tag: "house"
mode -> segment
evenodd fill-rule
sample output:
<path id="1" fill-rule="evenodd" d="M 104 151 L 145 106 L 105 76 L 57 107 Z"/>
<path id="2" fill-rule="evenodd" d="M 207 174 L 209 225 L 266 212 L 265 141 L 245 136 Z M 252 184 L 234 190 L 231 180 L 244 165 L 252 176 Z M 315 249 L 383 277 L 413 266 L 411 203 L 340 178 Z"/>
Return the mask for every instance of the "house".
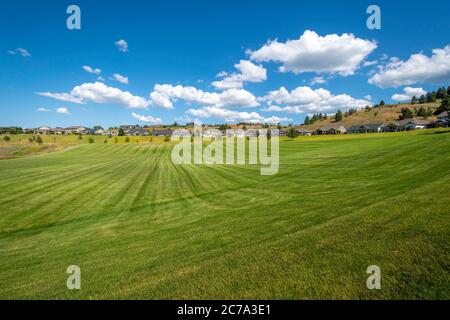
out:
<path id="1" fill-rule="evenodd" d="M 100 128 L 101 129 L 97 129 L 95 132 L 95 135 L 108 135 L 108 131 Z"/>
<path id="2" fill-rule="evenodd" d="M 314 131 L 313 134 L 317 135 L 330 134 L 345 134 L 347 130 L 342 124 L 329 124 L 329 125 L 322 127 Z"/>
<path id="3" fill-rule="evenodd" d="M 385 124 L 383 128 L 383 132 L 394 132 L 401 131 L 401 127 L 399 123 L 400 122 L 393 122 Z"/>
<path id="4" fill-rule="evenodd" d="M 24 131 L 25 134 L 33 134 L 35 131 L 35 129 L 33 128 L 25 128 Z"/>
<path id="5" fill-rule="evenodd" d="M 41 135 L 50 134 L 52 133 L 52 129 L 49 127 L 39 127 L 36 131 L 37 134 L 43 134 Z"/>
<path id="6" fill-rule="evenodd" d="M 310 131 L 302 128 L 298 128 L 297 130 L 296 128 L 296 132 L 300 135 L 305 136 L 309 136 L 313 133 Z"/>
<path id="7" fill-rule="evenodd" d="M 57 135 L 62 135 L 66 134 L 66 130 L 65 129 L 60 127 L 55 127 L 57 128 L 52 129 L 52 132 Z"/>
<path id="8" fill-rule="evenodd" d="M 145 136 L 149 135 L 149 133 L 146 129 L 140 128 L 131 128 L 133 129 L 129 129 L 126 134 L 132 136 Z"/>
<path id="9" fill-rule="evenodd" d="M 80 134 L 87 128 L 80 126 L 70 126 L 65 129 L 67 134 Z"/>
<path id="10" fill-rule="evenodd" d="M 279 136 L 288 136 L 289 132 L 290 131 L 285 130 L 281 130 L 283 129 L 279 130 Z"/>
<path id="11" fill-rule="evenodd" d="M 90 128 L 83 128 L 85 129 L 81 131 L 81 134 L 88 135 L 93 135 L 95 134 L 95 130 Z"/>
<path id="12" fill-rule="evenodd" d="M 437 120 L 431 123 L 430 123 L 429 127 L 434 128 L 445 128 L 449 126 L 450 122 L 450 120 L 441 119 L 437 119 Z"/>
<path id="13" fill-rule="evenodd" d="M 427 120 L 413 119 L 404 119 L 399 122 L 400 126 L 402 130 L 408 130 L 423 129 L 427 128 L 430 124 L 431 122 Z"/>
<path id="14" fill-rule="evenodd" d="M 437 120 L 441 120 L 448 121 L 449 119 L 448 115 L 448 111 L 444 111 L 437 116 Z"/>
<path id="15" fill-rule="evenodd" d="M 351 126 L 347 131 L 347 133 L 353 134 L 358 133 L 378 133 L 383 131 L 384 125 L 385 124 L 379 123 L 373 123 L 375 124 L 355 125 Z"/>
<path id="16" fill-rule="evenodd" d="M 160 129 L 158 130 L 154 129 L 153 132 L 153 136 L 165 136 L 173 134 L 171 133 L 173 132 L 169 129 Z"/>

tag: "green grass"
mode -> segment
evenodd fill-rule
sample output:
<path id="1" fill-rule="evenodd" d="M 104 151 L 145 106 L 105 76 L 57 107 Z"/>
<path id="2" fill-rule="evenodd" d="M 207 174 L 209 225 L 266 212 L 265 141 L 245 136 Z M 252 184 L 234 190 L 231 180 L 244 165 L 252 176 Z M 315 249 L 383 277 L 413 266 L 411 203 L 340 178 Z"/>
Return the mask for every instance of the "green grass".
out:
<path id="1" fill-rule="evenodd" d="M 89 299 L 237 298 L 242 299 L 415 299 L 450 299 L 450 131 L 426 131 L 421 132 L 327 137 L 306 137 L 280 143 L 280 172 L 274 176 L 260 176 L 258 166 L 174 166 L 170 160 L 171 145 L 167 143 L 84 143 L 73 148 L 36 157 L 0 160 L 0 298 Z M 72 264 L 81 266 L 82 290 L 67 290 L 65 269 Z M 374 291 L 366 289 L 367 267 L 374 264 L 381 267 L 383 289 Z"/>

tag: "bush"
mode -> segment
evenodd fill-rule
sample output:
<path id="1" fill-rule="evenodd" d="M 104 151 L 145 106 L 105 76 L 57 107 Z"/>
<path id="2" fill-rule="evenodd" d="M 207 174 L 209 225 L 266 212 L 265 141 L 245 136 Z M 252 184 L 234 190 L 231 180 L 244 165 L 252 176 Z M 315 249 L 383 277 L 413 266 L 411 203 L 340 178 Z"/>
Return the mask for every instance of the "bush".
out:
<path id="1" fill-rule="evenodd" d="M 119 138 L 115 137 L 114 142 L 117 143 L 118 143 L 118 139 Z"/>
<path id="2" fill-rule="evenodd" d="M 33 138 L 29 137 L 31 138 L 28 139 L 31 144 L 34 140 L 33 139 Z"/>
<path id="3" fill-rule="evenodd" d="M 89 143 L 94 143 L 94 140 L 91 136 L 88 140 Z"/>
<path id="4" fill-rule="evenodd" d="M 81 139 L 79 140 L 83 139 L 82 135 L 80 133 L 78 136 L 78 139 Z"/>
<path id="5" fill-rule="evenodd" d="M 5 141 L 10 141 L 10 137 L 8 136 L 4 136 L 3 139 Z"/>
<path id="6" fill-rule="evenodd" d="M 164 142 L 169 142 L 170 140 L 170 136 L 168 135 L 166 135 L 164 139 Z"/>
<path id="7" fill-rule="evenodd" d="M 107 143 L 107 139 L 106 140 L 105 138 L 104 143 Z"/>
<path id="8" fill-rule="evenodd" d="M 126 143 L 130 142 L 130 138 L 128 136 L 125 138 L 125 142 L 128 142 Z"/>
<path id="9" fill-rule="evenodd" d="M 43 138 L 42 140 L 41 136 L 37 136 L 36 141 L 38 144 L 42 144 L 43 142 Z"/>

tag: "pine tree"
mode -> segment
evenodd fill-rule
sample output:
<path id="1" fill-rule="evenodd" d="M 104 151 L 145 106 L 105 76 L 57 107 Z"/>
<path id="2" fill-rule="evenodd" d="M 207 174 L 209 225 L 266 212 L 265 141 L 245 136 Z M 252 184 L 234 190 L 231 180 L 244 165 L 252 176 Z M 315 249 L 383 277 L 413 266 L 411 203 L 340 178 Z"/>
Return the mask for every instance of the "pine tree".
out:
<path id="1" fill-rule="evenodd" d="M 309 116 L 306 116 L 304 122 L 305 126 L 306 125 L 310 124 L 310 120 Z"/>
<path id="2" fill-rule="evenodd" d="M 337 122 L 342 120 L 343 116 L 341 111 L 339 110 L 338 110 L 335 115 L 335 121 Z"/>
<path id="3" fill-rule="evenodd" d="M 417 97 L 415 96 L 413 96 L 411 100 L 411 104 L 413 104 L 417 103 Z"/>

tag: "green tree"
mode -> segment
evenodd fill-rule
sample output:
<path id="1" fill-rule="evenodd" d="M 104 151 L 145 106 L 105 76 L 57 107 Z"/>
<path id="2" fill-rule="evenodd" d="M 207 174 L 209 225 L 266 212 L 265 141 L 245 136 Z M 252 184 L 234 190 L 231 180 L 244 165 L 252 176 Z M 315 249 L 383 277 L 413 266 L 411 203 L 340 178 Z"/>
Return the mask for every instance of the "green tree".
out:
<path id="1" fill-rule="evenodd" d="M 435 115 L 439 115 L 441 113 L 445 111 L 450 111 L 449 104 L 449 96 L 447 95 L 442 101 L 440 106 L 439 107 L 434 113 Z"/>
<path id="2" fill-rule="evenodd" d="M 419 99 L 419 103 L 422 104 L 426 102 L 426 99 L 424 95 L 421 95 Z"/>
<path id="3" fill-rule="evenodd" d="M 125 134 L 124 129 L 122 128 L 120 128 L 118 132 L 118 136 L 124 136 Z"/>
<path id="4" fill-rule="evenodd" d="M 442 87 L 438 89 L 436 94 L 436 98 L 439 99 L 443 99 L 445 96 L 447 92 L 445 88 L 446 87 Z"/>
<path id="5" fill-rule="evenodd" d="M 341 111 L 339 110 L 338 110 L 335 115 L 335 121 L 337 122 L 342 120 L 343 116 Z"/>
<path id="6" fill-rule="evenodd" d="M 298 134 L 295 129 L 291 127 L 289 130 L 287 137 L 288 135 L 288 137 L 293 139 L 294 138 L 298 136 Z"/>
<path id="7" fill-rule="evenodd" d="M 81 136 L 81 132 L 78 136 L 79 141 L 80 140 L 83 139 L 82 134 Z"/>
<path id="8" fill-rule="evenodd" d="M 417 102 L 417 97 L 415 96 L 413 96 L 411 100 L 411 104 L 416 104 Z"/>
<path id="9" fill-rule="evenodd" d="M 421 107 L 417 110 L 417 116 L 421 117 L 425 117 L 426 116 L 426 112 L 425 108 Z"/>
<path id="10" fill-rule="evenodd" d="M 36 141 L 38 144 L 42 144 L 43 143 L 43 139 L 41 138 L 42 137 L 38 135 L 36 139 Z"/>
<path id="11" fill-rule="evenodd" d="M 306 125 L 310 124 L 310 120 L 311 121 L 309 117 L 310 116 L 306 116 L 304 120 L 304 124 Z"/>
<path id="12" fill-rule="evenodd" d="M 414 117 L 414 115 L 412 111 L 408 108 L 402 108 L 401 111 L 400 119 L 402 120 L 405 119 L 409 119 Z"/>
<path id="13" fill-rule="evenodd" d="M 432 94 L 434 93 L 428 92 L 426 95 L 426 102 L 428 103 L 435 102 L 436 100 L 434 95 Z"/>
<path id="14" fill-rule="evenodd" d="M 384 100 L 381 100 L 379 104 L 379 106 L 384 106 L 385 104 Z"/>

